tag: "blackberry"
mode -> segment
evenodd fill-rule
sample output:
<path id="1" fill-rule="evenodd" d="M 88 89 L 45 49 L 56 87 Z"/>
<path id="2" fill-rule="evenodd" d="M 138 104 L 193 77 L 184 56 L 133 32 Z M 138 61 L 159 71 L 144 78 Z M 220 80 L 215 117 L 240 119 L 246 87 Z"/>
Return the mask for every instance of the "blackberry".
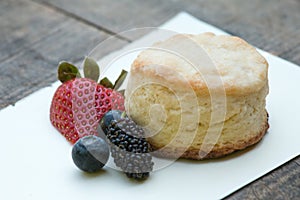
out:
<path id="1" fill-rule="evenodd" d="M 138 180 L 146 179 L 149 175 L 153 168 L 154 163 L 152 161 L 152 157 L 150 153 L 151 152 L 151 148 L 149 144 L 146 140 L 144 130 L 133 122 L 130 118 L 126 117 L 119 120 L 112 120 L 108 127 L 106 135 L 111 147 L 111 154 L 114 159 L 115 164 L 119 167 L 126 173 L 127 177 L 132 178 Z"/>
<path id="2" fill-rule="evenodd" d="M 125 112 L 118 110 L 110 110 L 103 116 L 99 123 L 98 131 L 100 136 L 104 135 L 101 133 L 105 132 L 103 133 L 107 134 L 108 128 L 108 127 L 113 120 L 115 120 L 117 121 L 126 116 Z"/>

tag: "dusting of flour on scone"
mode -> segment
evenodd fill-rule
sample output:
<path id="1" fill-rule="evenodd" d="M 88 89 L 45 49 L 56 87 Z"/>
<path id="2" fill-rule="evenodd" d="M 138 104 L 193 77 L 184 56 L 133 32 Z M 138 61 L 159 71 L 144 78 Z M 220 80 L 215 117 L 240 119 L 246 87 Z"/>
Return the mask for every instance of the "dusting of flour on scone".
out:
<path id="1" fill-rule="evenodd" d="M 237 37 L 223 35 L 217 36 L 212 33 L 206 33 L 197 35 L 180 34 L 155 44 L 151 48 L 141 52 L 132 65 L 129 79 L 125 94 L 125 105 L 128 115 L 140 125 L 145 126 L 151 136 L 148 140 L 158 155 L 165 157 L 199 159 L 221 157 L 237 150 L 243 149 L 260 141 L 268 129 L 268 115 L 266 109 L 266 97 L 269 91 L 268 82 L 268 63 L 253 47 L 243 40 Z M 200 68 L 193 66 L 184 57 L 189 57 L 197 63 L 204 59 L 197 55 L 197 46 L 205 52 L 215 67 L 215 71 L 203 62 Z M 208 150 L 203 149 L 205 138 L 208 129 L 213 130 L 219 128 L 222 123 L 222 128 L 216 140 L 210 144 L 212 148 Z M 222 120 L 211 121 L 212 117 L 212 109 L 225 113 Z M 225 99 L 225 108 L 212 103 L 211 90 L 216 101 Z M 206 77 L 210 80 L 221 80 L 221 84 L 208 83 Z M 186 43 L 187 40 L 191 40 L 193 44 Z M 176 48 L 181 55 L 176 54 Z M 187 141 L 191 141 L 187 147 Z"/>

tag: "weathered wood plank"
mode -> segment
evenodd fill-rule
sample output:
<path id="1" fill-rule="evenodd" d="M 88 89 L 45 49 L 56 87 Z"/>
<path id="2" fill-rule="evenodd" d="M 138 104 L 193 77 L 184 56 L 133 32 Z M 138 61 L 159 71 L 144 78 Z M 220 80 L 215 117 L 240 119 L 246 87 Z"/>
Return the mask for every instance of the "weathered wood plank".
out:
<path id="1" fill-rule="evenodd" d="M 224 199 L 240 200 L 241 199 L 300 199 L 300 165 L 299 167 L 300 159 L 300 155 L 298 157 L 290 161 L 284 165 L 276 169 L 270 173 L 257 180 L 236 192 Z"/>
<path id="2" fill-rule="evenodd" d="M 213 0 L 209 1 L 203 0 L 168 0 L 164 1 L 156 0 L 147 1 L 133 0 L 116 1 L 104 0 L 88 0 L 84 1 L 78 0 L 33 0 L 64 10 L 90 22 L 116 33 L 137 27 L 154 26 L 158 26 L 165 21 L 178 12 L 184 10 L 205 21 L 243 38 L 258 47 L 296 63 L 300 65 L 300 49 L 298 48 L 300 45 L 300 2 L 297 0 L 288 0 L 284 1 L 278 0 L 266 0 L 262 1 L 258 0 L 249 1 L 231 0 Z M 141 34 L 137 34 L 123 35 L 127 38 L 133 40 L 141 36 Z M 294 53 L 287 53 L 292 50 Z"/>
<path id="3" fill-rule="evenodd" d="M 68 19 L 61 14 L 49 9 L 42 9 L 42 7 L 37 5 L 33 6 L 32 4 L 25 1 L 11 0 L 9 1 L 5 0 L 0 2 L 0 17 L 1 21 L 0 26 L 0 62 L 12 56 L 16 53 L 20 51 L 25 46 L 27 46 L 39 41 L 46 36 L 54 32 Z"/>
<path id="4" fill-rule="evenodd" d="M 167 1 L 153 0 L 149 1 L 129 0 L 116 1 L 102 0 L 89 0 L 85 1 L 77 0 L 68 0 L 64 1 L 56 0 L 34 0 L 32 1 L 40 2 L 47 6 L 53 7 L 59 10 L 63 9 L 66 13 L 78 16 L 84 20 L 89 21 L 98 26 L 109 30 L 114 33 L 118 33 L 129 30 L 135 28 L 154 26 L 158 26 L 165 21 L 169 19 L 173 16 L 180 11 L 179 4 L 174 3 L 170 4 L 171 3 Z M 134 34 L 121 34 L 125 37 L 131 40 L 134 40 L 143 35 L 147 32 L 141 32 Z"/>
<path id="5" fill-rule="evenodd" d="M 0 109 L 14 103 L 25 96 L 55 81 L 56 79 L 56 69 L 57 65 L 60 60 L 66 60 L 74 62 L 78 62 L 82 60 L 96 44 L 110 36 L 92 27 L 65 16 L 41 5 L 24 0 L 5 0 L 7 4 L 6 8 L 1 10 L 1 14 L 8 19 L 12 19 L 9 13 L 19 11 L 16 7 L 22 6 L 27 9 L 22 11 L 22 23 L 17 22 L 13 24 L 5 23 L 5 30 L 1 29 L 0 34 L 6 35 L 4 39 L 0 37 L 5 45 L 1 46 L 2 50 L 2 62 L 0 62 Z M 103 55 L 127 43 L 117 39 L 114 44 L 103 49 Z M 33 11 L 36 11 L 34 18 L 32 15 Z M 51 17 L 55 15 L 54 20 Z M 19 40 L 16 36 L 20 37 Z"/>

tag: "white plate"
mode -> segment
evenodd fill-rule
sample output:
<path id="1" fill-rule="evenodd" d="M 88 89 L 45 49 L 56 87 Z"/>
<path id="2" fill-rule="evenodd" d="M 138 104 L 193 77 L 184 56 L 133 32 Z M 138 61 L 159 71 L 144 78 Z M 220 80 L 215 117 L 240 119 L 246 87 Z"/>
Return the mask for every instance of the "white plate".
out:
<path id="1" fill-rule="evenodd" d="M 223 197 L 251 182 L 299 154 L 300 150 L 300 135 L 299 120 L 300 106 L 299 102 L 300 98 L 299 88 L 300 84 L 300 68 L 291 63 L 262 51 L 262 53 L 267 59 L 270 65 L 269 77 L 270 81 L 270 93 L 267 100 L 267 106 L 270 116 L 270 131 L 259 144 L 254 147 L 221 159 L 197 162 L 193 161 L 179 161 L 168 167 L 153 173 L 149 179 L 141 184 L 130 181 L 120 172 L 108 169 L 96 175 L 87 175 L 79 171 L 72 162 L 70 153 L 71 146 L 51 125 L 49 121 L 49 112 L 50 102 L 58 83 L 43 89 L 23 99 L 14 106 L 8 107 L 0 111 L 1 135 L 1 160 L 0 175 L 1 199 L 70 199 L 74 200 L 91 199 L 187 199 L 195 198 L 214 199 Z M 161 27 L 179 32 L 196 33 L 211 31 L 220 34 L 225 33 L 185 13 L 180 13 Z M 132 61 L 129 57 L 122 61 L 122 66 L 129 65 Z M 143 42 L 144 38 L 138 41 Z"/>

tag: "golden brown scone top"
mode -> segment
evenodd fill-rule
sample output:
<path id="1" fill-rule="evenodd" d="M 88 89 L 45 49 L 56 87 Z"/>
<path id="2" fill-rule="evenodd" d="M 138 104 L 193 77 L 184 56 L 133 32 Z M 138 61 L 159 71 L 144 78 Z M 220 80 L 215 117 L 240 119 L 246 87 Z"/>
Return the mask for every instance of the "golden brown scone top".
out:
<path id="1" fill-rule="evenodd" d="M 268 64 L 264 57 L 258 53 L 256 49 L 245 41 L 237 37 L 224 35 L 216 35 L 212 33 L 204 33 L 199 35 L 179 34 L 174 36 L 164 41 L 156 43 L 148 49 L 140 53 L 132 65 L 131 70 L 131 74 L 139 73 L 146 77 L 154 77 L 158 80 L 165 81 L 166 79 L 174 85 L 182 86 L 184 82 L 188 81 L 190 86 L 197 92 L 202 93 L 208 93 L 208 86 L 216 91 L 225 89 L 227 95 L 243 95 L 260 90 L 267 83 Z"/>

